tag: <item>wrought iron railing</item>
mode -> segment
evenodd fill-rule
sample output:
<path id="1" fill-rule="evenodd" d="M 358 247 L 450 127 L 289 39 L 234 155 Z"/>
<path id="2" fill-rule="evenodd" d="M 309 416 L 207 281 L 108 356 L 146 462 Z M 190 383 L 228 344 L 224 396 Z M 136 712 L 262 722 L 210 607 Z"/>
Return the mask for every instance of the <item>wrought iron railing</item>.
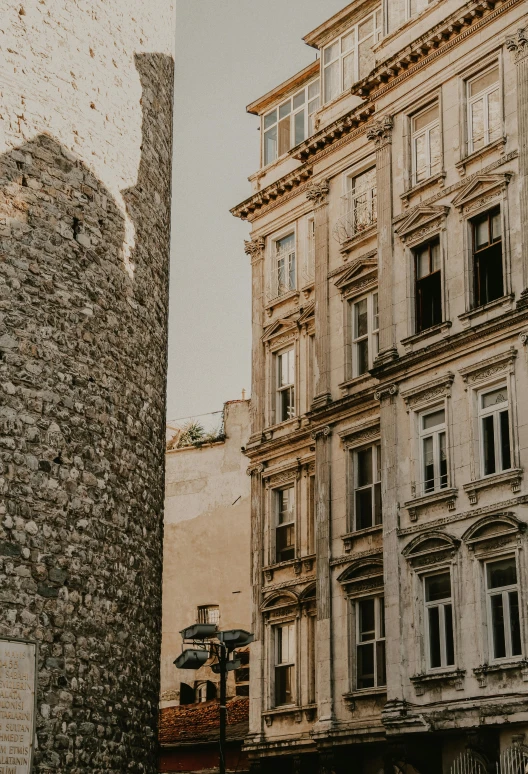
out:
<path id="1" fill-rule="evenodd" d="M 374 225 L 377 220 L 377 189 L 374 187 L 361 192 L 351 191 L 342 197 L 344 214 L 336 223 L 333 230 L 334 237 L 341 245 L 345 242 Z"/>
<path id="2" fill-rule="evenodd" d="M 291 291 L 296 289 L 296 254 L 295 249 L 289 248 L 288 249 L 278 250 L 273 254 L 272 258 L 273 262 L 269 284 L 267 290 L 268 301 L 270 301 L 284 295 Z"/>

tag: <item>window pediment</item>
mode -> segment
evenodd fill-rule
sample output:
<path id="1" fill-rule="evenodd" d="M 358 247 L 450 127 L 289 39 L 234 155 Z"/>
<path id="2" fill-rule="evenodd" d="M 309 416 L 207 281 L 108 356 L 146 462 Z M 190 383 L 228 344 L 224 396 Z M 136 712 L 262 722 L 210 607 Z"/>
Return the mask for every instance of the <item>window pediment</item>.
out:
<path id="1" fill-rule="evenodd" d="M 460 541 L 448 534 L 438 531 L 421 534 L 414 539 L 404 548 L 402 552 L 406 559 L 415 567 L 420 567 L 439 563 L 451 559 L 458 549 Z"/>
<path id="2" fill-rule="evenodd" d="M 478 175 L 465 186 L 452 200 L 452 204 L 463 212 L 466 213 L 484 206 L 497 198 L 510 182 L 513 173 L 507 173 L 495 175 Z"/>
<path id="3" fill-rule="evenodd" d="M 383 562 L 381 558 L 373 557 L 368 557 L 354 562 L 345 569 L 340 575 L 337 580 L 342 585 L 349 596 L 354 596 L 377 589 L 383 588 L 384 583 L 383 574 Z"/>
<path id="4" fill-rule="evenodd" d="M 454 380 L 454 375 L 451 371 L 439 379 L 432 380 L 418 387 L 403 391 L 400 393 L 404 400 L 408 411 L 426 406 L 437 398 L 444 398 L 450 396 L 451 386 Z"/>
<path id="5" fill-rule="evenodd" d="M 274 345 L 282 343 L 280 339 L 284 339 L 284 343 L 293 339 L 297 330 L 297 322 L 287 319 L 279 319 L 266 329 L 262 338 L 263 343 L 270 343 Z"/>
<path id="6" fill-rule="evenodd" d="M 315 318 L 315 302 L 311 302 L 307 307 L 305 307 L 298 320 L 298 326 L 308 326 Z"/>
<path id="7" fill-rule="evenodd" d="M 283 617 L 295 614 L 298 607 L 299 601 L 297 595 L 292 592 L 286 591 L 281 591 L 266 598 L 261 608 L 262 612 L 269 617 Z"/>
<path id="8" fill-rule="evenodd" d="M 403 243 L 416 244 L 425 240 L 428 236 L 433 234 L 441 229 L 449 209 L 447 206 L 418 206 L 409 216 L 405 218 L 398 228 L 396 229 L 396 233 Z"/>
<path id="9" fill-rule="evenodd" d="M 510 347 L 506 352 L 494 356 L 485 360 L 459 370 L 460 375 L 467 384 L 476 384 L 487 380 L 496 375 L 511 373 L 513 365 L 517 356 L 517 351 L 514 347 Z"/>
<path id="10" fill-rule="evenodd" d="M 343 294 L 352 295 L 356 295 L 369 289 L 377 284 L 378 274 L 378 264 L 377 257 L 371 255 L 358 257 L 336 281 L 335 285 Z"/>
<path id="11" fill-rule="evenodd" d="M 507 513 L 502 513 L 484 517 L 474 524 L 466 531 L 462 537 L 463 541 L 467 544 L 470 549 L 481 548 L 488 549 L 497 548 L 511 543 L 514 537 L 525 532 L 527 525 L 523 522 L 519 521 L 513 514 Z"/>

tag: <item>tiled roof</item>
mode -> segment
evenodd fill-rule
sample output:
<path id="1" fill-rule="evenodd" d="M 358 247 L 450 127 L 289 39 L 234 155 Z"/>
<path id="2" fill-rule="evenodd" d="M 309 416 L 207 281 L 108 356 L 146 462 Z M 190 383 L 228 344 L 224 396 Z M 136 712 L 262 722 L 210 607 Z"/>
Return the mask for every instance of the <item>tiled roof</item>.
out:
<path id="1" fill-rule="evenodd" d="M 159 741 L 162 746 L 202 742 L 211 742 L 217 740 L 219 731 L 219 701 L 215 701 L 165 708 L 160 711 L 159 730 Z M 249 726 L 249 699 L 245 697 L 238 697 L 229 701 L 227 705 L 227 723 L 226 736 L 228 741 L 241 740 L 247 735 Z"/>

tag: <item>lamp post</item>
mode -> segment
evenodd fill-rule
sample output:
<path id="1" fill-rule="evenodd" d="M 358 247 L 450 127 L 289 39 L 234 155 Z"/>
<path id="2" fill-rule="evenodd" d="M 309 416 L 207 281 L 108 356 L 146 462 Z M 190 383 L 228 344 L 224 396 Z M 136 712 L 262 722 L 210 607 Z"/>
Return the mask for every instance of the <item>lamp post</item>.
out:
<path id="1" fill-rule="evenodd" d="M 226 730 L 227 722 L 226 690 L 227 686 L 227 673 L 238 668 L 242 664 L 235 656 L 235 651 L 239 648 L 244 647 L 253 641 L 253 634 L 241 629 L 218 631 L 215 624 L 195 624 L 180 632 L 183 640 L 183 644 L 193 646 L 183 650 L 173 664 L 179 669 L 198 669 L 206 663 L 210 657 L 216 657 L 216 661 L 211 666 L 213 672 L 220 675 L 220 723 L 219 746 L 219 774 L 225 774 L 226 770 L 225 759 Z"/>

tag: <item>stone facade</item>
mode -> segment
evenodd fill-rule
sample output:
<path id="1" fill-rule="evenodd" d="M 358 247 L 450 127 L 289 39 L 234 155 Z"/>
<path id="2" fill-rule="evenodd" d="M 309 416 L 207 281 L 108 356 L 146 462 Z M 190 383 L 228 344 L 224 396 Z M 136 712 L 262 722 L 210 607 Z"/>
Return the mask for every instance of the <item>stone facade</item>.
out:
<path id="1" fill-rule="evenodd" d="M 35 772 L 156 772 L 156 721 L 159 691 L 164 441 L 173 77 L 171 2 L 97 4 L 48 0 L 40 3 L 7 3 L 2 10 L 0 60 L 0 509 L 0 636 L 34 639 L 39 647 Z"/>
<path id="2" fill-rule="evenodd" d="M 250 729 L 246 746 L 255 767 L 267 771 L 350 771 L 366 774 L 520 771 L 528 760 L 528 565 L 526 560 L 528 417 L 524 394 L 528 387 L 527 227 L 528 59 L 526 3 L 517 0 L 412 2 L 356 0 L 307 36 L 305 42 L 321 51 L 320 70 L 309 68 L 248 107 L 262 118 L 263 168 L 251 178 L 253 192 L 232 214 L 252 223 L 251 241 L 245 244 L 253 265 L 253 425 L 247 449 L 252 477 L 253 630 Z M 321 76 L 322 108 L 313 103 L 303 136 L 301 112 L 318 91 L 317 77 Z"/>

